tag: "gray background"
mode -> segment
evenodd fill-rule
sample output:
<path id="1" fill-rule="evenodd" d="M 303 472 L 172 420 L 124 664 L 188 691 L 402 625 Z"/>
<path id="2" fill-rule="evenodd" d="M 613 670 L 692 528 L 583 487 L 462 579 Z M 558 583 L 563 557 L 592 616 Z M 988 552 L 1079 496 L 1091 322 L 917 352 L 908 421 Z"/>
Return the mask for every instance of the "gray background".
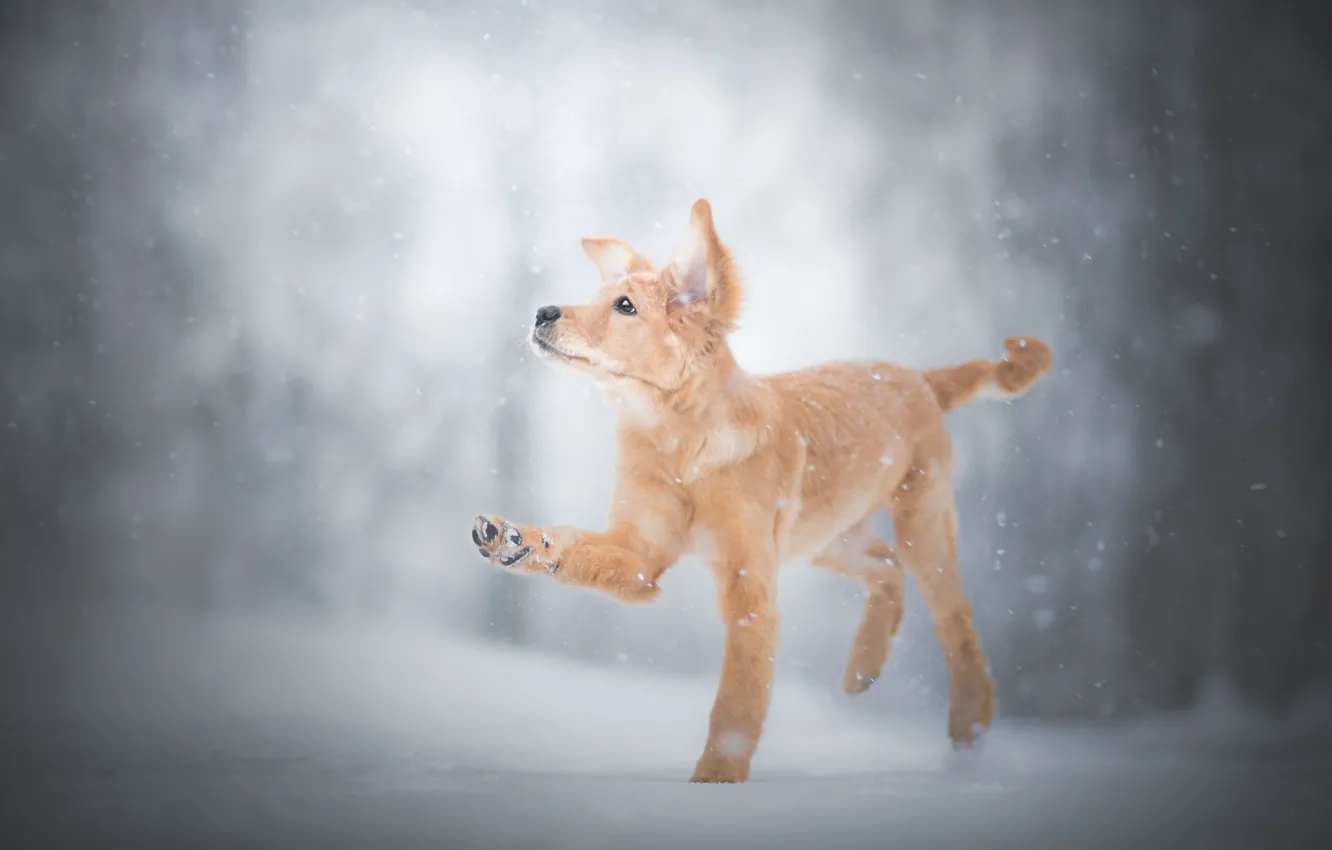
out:
<path id="1" fill-rule="evenodd" d="M 1332 667 L 1332 576 L 1327 567 L 1326 385 L 1314 363 L 1329 263 L 1329 71 L 1309 19 L 1243 3 L 375 3 L 333 2 L 6 4 L 0 18 L 0 603 L 11 717 L 81 716 L 108 674 L 95 649 L 153 644 L 155 677 L 196 668 L 199 624 L 276 621 L 293 634 L 366 634 L 412 622 L 441 642 L 508 645 L 538 658 L 712 682 L 721 646 L 708 575 L 688 558 L 667 576 L 659 603 L 635 610 L 551 583 L 517 580 L 484 568 L 466 535 L 474 513 L 598 528 L 610 498 L 613 418 L 591 386 L 532 363 L 523 342 L 535 306 L 588 299 L 598 283 L 577 239 L 616 235 L 661 260 L 682 230 L 691 201 L 706 196 L 749 284 L 749 307 L 732 344 L 743 366 L 759 373 L 865 356 L 930 367 L 1000 353 L 1003 336 L 1031 332 L 1054 345 L 1057 372 L 1016 404 L 974 405 L 953 415 L 963 572 L 1005 718 L 1113 723 L 1221 699 L 1281 718 L 1326 688 Z M 857 586 L 793 563 L 782 576 L 781 680 L 835 691 L 861 605 Z M 877 722 L 944 710 L 947 682 L 929 619 L 915 592 L 883 682 L 847 709 Z M 486 687 L 484 669 L 453 679 L 459 688 Z M 475 716 L 440 718 L 465 736 Z M 243 664 L 229 694 L 248 688 Z"/>

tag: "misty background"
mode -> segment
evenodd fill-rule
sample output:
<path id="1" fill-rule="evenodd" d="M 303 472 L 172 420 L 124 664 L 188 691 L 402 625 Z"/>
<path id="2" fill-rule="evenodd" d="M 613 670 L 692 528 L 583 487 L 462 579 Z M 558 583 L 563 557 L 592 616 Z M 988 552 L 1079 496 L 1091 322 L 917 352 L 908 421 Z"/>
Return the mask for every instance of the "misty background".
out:
<path id="1" fill-rule="evenodd" d="M 722 648 L 709 574 L 688 557 L 665 577 L 660 602 L 638 609 L 539 579 L 519 580 L 486 567 L 467 538 L 471 516 L 487 511 L 534 523 L 603 527 L 613 481 L 613 416 L 590 384 L 533 363 L 524 341 L 537 305 L 586 301 L 599 284 L 579 237 L 619 236 L 660 262 L 682 232 L 691 201 L 706 196 L 748 282 L 749 304 L 731 344 L 745 369 L 762 374 L 839 358 L 881 358 L 925 368 L 1000 354 L 1005 335 L 1036 334 L 1055 348 L 1056 372 L 1014 404 L 977 404 L 952 415 L 963 581 L 994 673 L 1001 716 L 1115 718 L 1190 706 L 1216 687 L 1258 706 L 1283 710 L 1325 685 L 1332 670 L 1332 576 L 1328 569 L 1327 390 L 1314 363 L 1329 256 L 1329 68 L 1303 21 L 1251 3 L 473 3 L 335 2 L 5 4 L 0 20 L 0 589 L 10 665 L 42 683 L 51 659 L 30 646 L 162 614 L 199 630 L 262 614 L 293 629 L 422 623 L 429 641 L 509 644 L 535 656 L 713 682 Z M 781 575 L 779 679 L 836 691 L 862 607 L 858 585 L 794 562 Z M 914 590 L 883 681 L 848 708 L 891 723 L 891 708 L 943 711 L 948 682 L 929 616 Z M 452 670 L 450 687 L 486 687 L 486 669 Z M 152 648 L 181 669 L 200 660 L 168 645 Z"/>

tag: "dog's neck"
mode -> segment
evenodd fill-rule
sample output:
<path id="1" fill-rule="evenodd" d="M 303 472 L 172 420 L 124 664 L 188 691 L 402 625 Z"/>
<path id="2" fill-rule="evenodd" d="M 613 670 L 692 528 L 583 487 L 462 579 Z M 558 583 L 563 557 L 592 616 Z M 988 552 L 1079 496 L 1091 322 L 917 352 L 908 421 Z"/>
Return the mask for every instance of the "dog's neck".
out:
<path id="1" fill-rule="evenodd" d="M 677 389 L 650 391 L 642 387 L 623 387 L 619 393 L 609 393 L 617 404 L 620 432 L 623 438 L 652 446 L 677 469 L 676 476 L 685 482 L 694 480 L 712 470 L 744 459 L 760 447 L 766 438 L 764 423 L 770 421 L 771 393 L 763 384 L 747 374 L 736 362 L 728 347 L 723 344 L 711 356 L 706 368 L 696 370 Z"/>

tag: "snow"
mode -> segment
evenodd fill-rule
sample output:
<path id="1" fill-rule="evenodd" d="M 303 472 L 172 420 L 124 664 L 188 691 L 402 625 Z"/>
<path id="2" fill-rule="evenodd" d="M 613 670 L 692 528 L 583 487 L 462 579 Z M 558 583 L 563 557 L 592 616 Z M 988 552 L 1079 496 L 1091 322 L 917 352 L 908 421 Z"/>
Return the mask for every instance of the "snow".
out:
<path id="1" fill-rule="evenodd" d="M 999 720 L 978 754 L 951 754 L 942 717 L 849 711 L 850 698 L 833 689 L 841 671 L 828 670 L 828 691 L 778 679 L 768 724 L 748 785 L 698 786 L 686 783 L 704 736 L 714 683 L 622 668 L 592 668 L 542 653 L 485 646 L 424 629 L 287 627 L 251 622 L 178 627 L 89 630 L 37 648 L 51 668 L 22 682 L 28 700 L 0 737 L 0 790 L 11 812 L 4 822 L 60 843 L 96 838 L 101 846 L 200 845 L 204 838 L 233 846 L 638 847 L 897 847 L 1168 846 L 1182 835 L 1220 848 L 1295 835 L 1332 772 L 1324 704 L 1296 714 L 1281 735 L 1216 684 L 1196 713 L 1120 727 Z M 909 687 L 889 677 L 876 688 Z"/>

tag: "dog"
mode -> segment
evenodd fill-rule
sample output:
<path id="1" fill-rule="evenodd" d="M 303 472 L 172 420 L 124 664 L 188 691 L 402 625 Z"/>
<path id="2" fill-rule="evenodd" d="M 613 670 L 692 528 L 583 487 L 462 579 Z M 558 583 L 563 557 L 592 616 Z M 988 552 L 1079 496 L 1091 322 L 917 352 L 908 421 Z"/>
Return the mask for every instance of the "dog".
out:
<path id="1" fill-rule="evenodd" d="M 863 692 L 879 677 L 902 616 L 904 569 L 918 582 L 946 656 L 950 682 L 949 735 L 955 747 L 969 748 L 990 725 L 993 685 L 958 575 L 956 509 L 950 482 L 950 445 L 943 414 L 978 397 L 1012 398 L 1022 393 L 1053 366 L 1050 347 L 1031 337 L 1007 339 L 1005 358 L 923 371 L 885 362 L 836 362 L 776 375 L 753 377 L 739 367 L 726 341 L 740 314 L 743 284 L 731 254 L 717 236 L 709 202 L 695 202 L 684 237 L 663 271 L 618 239 L 584 239 L 581 246 L 599 269 L 603 285 L 594 300 L 578 306 L 544 306 L 537 310 L 529 343 L 542 360 L 591 377 L 618 411 L 616 480 L 607 531 L 524 525 L 495 516 L 476 516 L 470 536 L 484 558 L 500 568 L 602 591 L 631 604 L 656 599 L 664 573 L 684 554 L 695 554 L 714 572 L 726 638 L 721 674 L 705 748 L 691 782 L 745 782 L 768 708 L 779 629 L 775 598 L 777 569 L 785 561 L 801 558 L 862 583 L 868 593 L 844 680 L 847 693 Z M 898 539 L 896 549 L 869 532 L 869 520 L 880 510 L 890 511 Z"/>

